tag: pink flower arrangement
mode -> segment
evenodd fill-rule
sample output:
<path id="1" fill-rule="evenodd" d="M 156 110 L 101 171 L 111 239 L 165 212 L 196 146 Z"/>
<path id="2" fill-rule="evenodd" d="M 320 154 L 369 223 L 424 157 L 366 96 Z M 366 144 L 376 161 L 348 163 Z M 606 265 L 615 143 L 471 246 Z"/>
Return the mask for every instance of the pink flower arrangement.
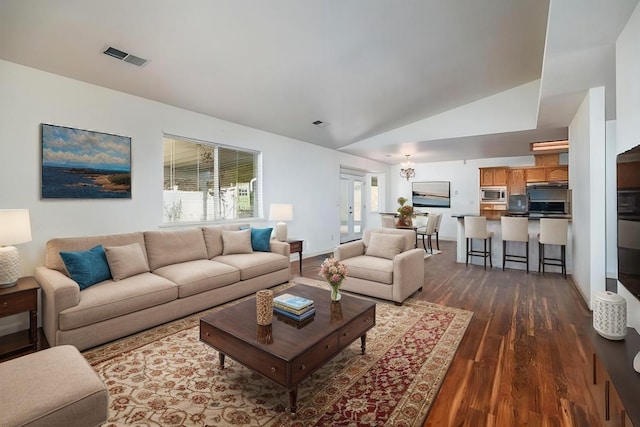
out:
<path id="1" fill-rule="evenodd" d="M 333 288 L 339 288 L 342 282 L 348 273 L 346 266 L 332 257 L 325 259 L 321 266 L 319 271 L 319 275 L 325 279 Z"/>
<path id="2" fill-rule="evenodd" d="M 399 207 L 397 210 L 400 216 L 413 216 L 414 214 L 414 210 L 412 206 L 408 205 L 406 205 Z"/>

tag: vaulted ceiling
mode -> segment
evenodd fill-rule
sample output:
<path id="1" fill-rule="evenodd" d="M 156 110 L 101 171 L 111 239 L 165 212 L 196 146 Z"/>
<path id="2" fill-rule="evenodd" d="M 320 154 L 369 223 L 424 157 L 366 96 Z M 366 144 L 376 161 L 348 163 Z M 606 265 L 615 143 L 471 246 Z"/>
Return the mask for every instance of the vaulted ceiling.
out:
<path id="1" fill-rule="evenodd" d="M 567 138 L 567 127 L 588 87 L 606 86 L 608 119 L 615 118 L 615 40 L 639 0 L 404 0 L 314 0 L 184 0 L 3 0 L 0 4 L 0 59 L 36 68 L 322 146 L 393 164 L 410 154 L 416 162 L 526 155 L 531 141 Z M 110 46 L 150 61 L 140 68 L 101 53 Z M 318 119 L 327 126 L 313 125 Z"/>

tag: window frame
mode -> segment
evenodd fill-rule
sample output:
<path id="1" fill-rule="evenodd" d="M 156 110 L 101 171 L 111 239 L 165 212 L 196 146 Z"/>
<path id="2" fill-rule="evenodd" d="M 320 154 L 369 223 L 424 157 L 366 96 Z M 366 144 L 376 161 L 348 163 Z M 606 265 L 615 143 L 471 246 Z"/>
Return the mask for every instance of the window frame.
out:
<path id="1" fill-rule="evenodd" d="M 261 151 L 215 142 L 168 133 L 163 133 L 162 138 L 163 156 L 163 184 L 162 207 L 162 227 L 168 227 L 192 225 L 200 225 L 241 222 L 248 222 L 263 218 L 263 199 L 262 158 L 263 155 Z M 204 146 L 211 147 L 214 157 L 212 161 L 217 174 L 214 178 L 218 187 L 222 170 L 220 168 L 219 150 L 229 150 L 251 155 L 253 158 L 253 166 L 254 176 L 251 181 L 255 180 L 254 185 L 253 208 L 250 216 L 236 216 L 237 212 L 237 206 L 234 210 L 234 216 L 229 218 L 221 217 L 208 219 L 177 221 L 173 221 L 167 218 L 167 204 L 166 191 L 173 191 L 170 186 L 167 189 L 167 181 L 168 177 L 166 175 L 167 161 L 166 144 L 167 140 L 194 144 L 194 146 Z M 200 176 L 196 175 L 194 179 L 198 182 L 200 181 Z M 173 167 L 169 165 L 170 170 Z M 233 204 L 237 203 L 236 199 Z M 236 187 L 238 191 L 241 189 Z"/>

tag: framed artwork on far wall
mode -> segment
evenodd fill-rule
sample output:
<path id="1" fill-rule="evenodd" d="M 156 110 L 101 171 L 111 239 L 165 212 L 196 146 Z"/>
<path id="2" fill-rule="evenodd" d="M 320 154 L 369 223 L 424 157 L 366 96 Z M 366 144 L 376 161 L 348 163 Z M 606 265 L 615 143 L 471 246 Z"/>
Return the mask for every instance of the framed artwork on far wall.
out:
<path id="1" fill-rule="evenodd" d="M 450 181 L 430 181 L 428 182 L 412 182 L 412 205 L 415 207 L 429 207 L 450 208 Z"/>
<path id="2" fill-rule="evenodd" d="M 42 199 L 107 199 L 120 198 L 131 199 L 131 138 L 122 136 L 49 124 L 42 124 L 41 132 L 42 152 L 41 195 Z"/>

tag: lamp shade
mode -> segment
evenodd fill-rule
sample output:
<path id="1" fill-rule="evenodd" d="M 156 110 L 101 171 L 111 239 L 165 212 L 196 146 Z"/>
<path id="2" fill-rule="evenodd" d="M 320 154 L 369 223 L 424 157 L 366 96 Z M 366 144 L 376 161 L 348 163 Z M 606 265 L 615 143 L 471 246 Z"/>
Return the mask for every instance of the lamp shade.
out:
<path id="1" fill-rule="evenodd" d="M 271 204 L 270 207 L 269 220 L 274 221 L 291 221 L 293 218 L 293 208 L 291 204 Z"/>
<path id="2" fill-rule="evenodd" d="M 30 222 L 29 209 L 0 209 L 0 245 L 13 245 L 28 242 L 32 240 Z"/>
<path id="3" fill-rule="evenodd" d="M 291 204 L 271 204 L 270 207 L 269 220 L 274 221 L 279 221 L 276 225 L 275 232 L 276 239 L 280 241 L 287 241 L 287 224 L 283 221 L 291 221 L 293 218 L 293 208 Z"/>

